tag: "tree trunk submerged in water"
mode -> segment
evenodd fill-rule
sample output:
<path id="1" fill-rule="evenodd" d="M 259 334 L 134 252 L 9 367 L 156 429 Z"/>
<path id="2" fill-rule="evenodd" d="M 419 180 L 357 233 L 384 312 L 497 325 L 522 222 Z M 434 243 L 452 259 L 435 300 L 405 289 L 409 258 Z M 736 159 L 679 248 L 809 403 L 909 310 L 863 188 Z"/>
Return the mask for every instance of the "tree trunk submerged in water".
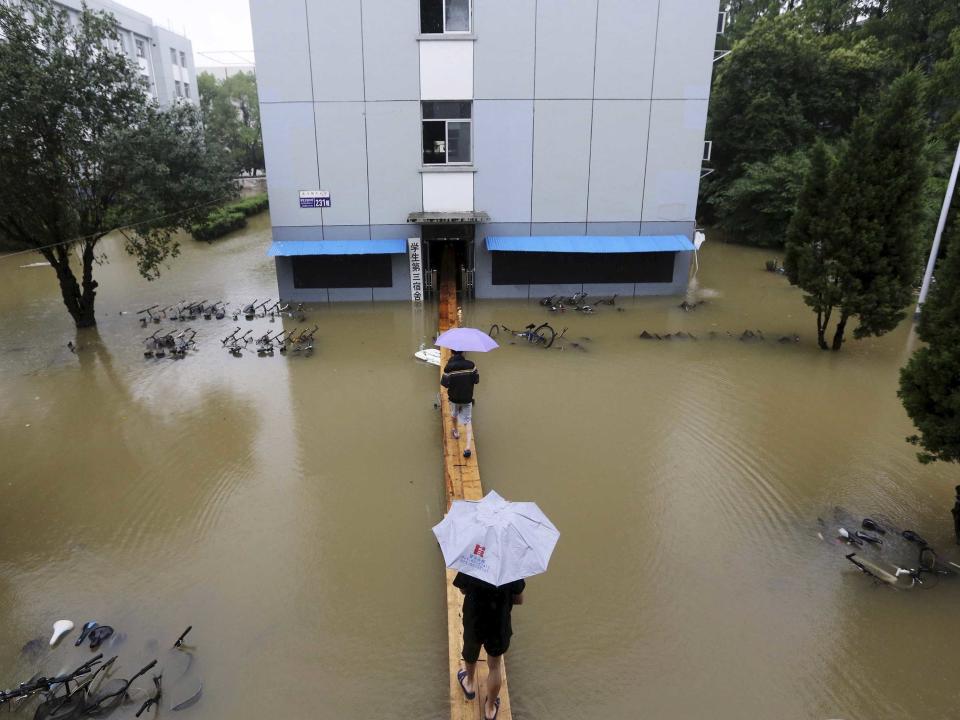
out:
<path id="1" fill-rule="evenodd" d="M 94 248 L 95 242 L 84 242 L 82 256 L 82 283 L 78 283 L 70 263 L 70 249 L 65 246 L 59 246 L 42 252 L 57 274 L 63 301 L 77 328 L 96 327 L 95 308 L 96 289 L 99 285 L 93 278 Z"/>
<path id="2" fill-rule="evenodd" d="M 850 316 L 843 312 L 837 326 L 834 335 L 831 349 L 838 352 L 841 348 L 844 341 L 845 327 Z"/>
<path id="3" fill-rule="evenodd" d="M 832 313 L 832 307 L 828 307 L 825 311 L 818 311 L 817 316 L 817 334 L 819 347 L 823 350 L 830 349 L 825 338 L 826 332 Z"/>

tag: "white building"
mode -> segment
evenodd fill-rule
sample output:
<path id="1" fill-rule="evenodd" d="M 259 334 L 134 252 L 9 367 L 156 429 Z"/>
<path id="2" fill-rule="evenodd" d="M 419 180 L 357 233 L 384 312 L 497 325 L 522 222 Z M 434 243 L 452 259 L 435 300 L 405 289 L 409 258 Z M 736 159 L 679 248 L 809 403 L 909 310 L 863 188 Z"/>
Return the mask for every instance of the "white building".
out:
<path id="1" fill-rule="evenodd" d="M 280 296 L 306 300 L 399 299 L 417 294 L 420 271 L 436 268 L 443 252 L 455 253 L 462 289 L 479 297 L 527 298 L 580 291 L 631 296 L 683 292 L 688 282 L 720 0 L 250 0 L 274 241 Z"/>
<path id="2" fill-rule="evenodd" d="M 111 13 L 117 21 L 120 38 L 120 48 L 139 68 L 149 94 L 159 102 L 161 106 L 167 107 L 176 100 L 199 105 L 192 46 L 191 41 L 183 36 L 157 25 L 147 16 L 129 9 L 111 0 L 86 0 L 85 4 L 91 10 Z M 76 18 L 84 5 L 83 0 L 54 0 L 66 9 L 71 18 Z"/>

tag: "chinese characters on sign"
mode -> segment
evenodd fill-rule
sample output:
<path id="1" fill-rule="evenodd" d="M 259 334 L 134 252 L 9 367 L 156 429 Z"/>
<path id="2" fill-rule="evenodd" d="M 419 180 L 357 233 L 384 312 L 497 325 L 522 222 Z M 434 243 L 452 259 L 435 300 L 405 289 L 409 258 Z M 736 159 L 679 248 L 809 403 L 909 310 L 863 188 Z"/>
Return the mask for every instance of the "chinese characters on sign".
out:
<path id="1" fill-rule="evenodd" d="M 300 191 L 299 195 L 300 209 L 329 208 L 332 206 L 331 196 L 329 191 Z"/>
<path id="2" fill-rule="evenodd" d="M 419 304 L 423 302 L 423 270 L 421 252 L 421 238 L 408 238 L 408 253 L 410 268 L 411 294 L 411 298 L 414 303 Z"/>

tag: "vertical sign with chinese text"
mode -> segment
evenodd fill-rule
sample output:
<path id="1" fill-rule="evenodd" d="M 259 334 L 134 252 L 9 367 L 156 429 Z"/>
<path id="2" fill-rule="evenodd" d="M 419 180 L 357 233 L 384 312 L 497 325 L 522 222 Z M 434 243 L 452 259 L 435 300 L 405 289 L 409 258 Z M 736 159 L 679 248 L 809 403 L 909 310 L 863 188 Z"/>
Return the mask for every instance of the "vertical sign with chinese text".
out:
<path id="1" fill-rule="evenodd" d="M 412 302 L 419 304 L 423 302 L 423 269 L 420 238 L 408 238 L 408 253 L 410 268 L 411 296 Z"/>

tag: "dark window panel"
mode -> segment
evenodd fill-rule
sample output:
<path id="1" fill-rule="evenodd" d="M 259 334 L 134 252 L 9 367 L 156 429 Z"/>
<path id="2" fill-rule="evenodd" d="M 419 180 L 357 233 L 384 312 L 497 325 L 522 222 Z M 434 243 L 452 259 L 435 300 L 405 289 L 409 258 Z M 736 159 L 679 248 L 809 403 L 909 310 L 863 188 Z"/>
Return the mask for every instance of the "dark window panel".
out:
<path id="1" fill-rule="evenodd" d="M 443 121 L 423 121 L 423 162 L 425 165 L 432 164 L 443 164 L 447 162 L 446 143 L 446 123 Z"/>
<path id="2" fill-rule="evenodd" d="M 443 0 L 421 0 L 420 6 L 421 24 L 421 32 L 424 34 L 430 34 L 443 33 L 444 29 L 444 13 Z"/>
<path id="3" fill-rule="evenodd" d="M 292 258 L 294 288 L 359 288 L 392 287 L 392 260 L 390 255 L 379 254 L 375 255 L 337 255 L 297 256 Z"/>
<path id="4" fill-rule="evenodd" d="M 472 103 L 469 101 L 428 101 L 422 103 L 423 107 L 423 119 L 471 119 L 471 107 Z"/>
<path id="5" fill-rule="evenodd" d="M 492 281 L 494 285 L 609 283 L 668 283 L 673 281 L 674 252 L 642 253 L 563 253 L 541 252 L 498 252 L 493 252 Z"/>

